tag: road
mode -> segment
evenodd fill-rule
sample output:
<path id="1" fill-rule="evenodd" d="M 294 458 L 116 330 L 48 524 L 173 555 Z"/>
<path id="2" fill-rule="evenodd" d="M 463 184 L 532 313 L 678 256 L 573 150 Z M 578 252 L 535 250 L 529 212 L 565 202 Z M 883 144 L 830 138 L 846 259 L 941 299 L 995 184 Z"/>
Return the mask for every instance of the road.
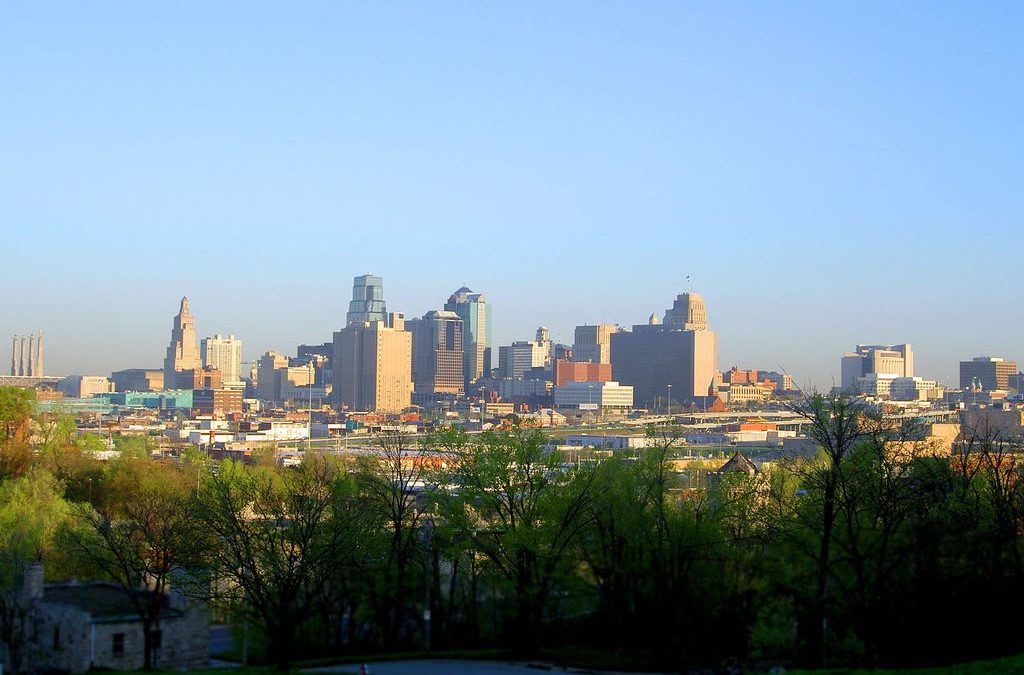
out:
<path id="1" fill-rule="evenodd" d="M 482 661 L 437 659 L 435 660 L 415 660 L 367 663 L 367 675 L 540 675 L 547 672 L 556 673 L 595 673 L 593 671 L 570 668 L 553 667 L 548 664 L 531 664 L 524 662 Z M 339 665 L 305 670 L 302 672 L 337 673 L 360 673 L 358 664 Z M 616 675 L 611 672 L 604 675 Z"/>

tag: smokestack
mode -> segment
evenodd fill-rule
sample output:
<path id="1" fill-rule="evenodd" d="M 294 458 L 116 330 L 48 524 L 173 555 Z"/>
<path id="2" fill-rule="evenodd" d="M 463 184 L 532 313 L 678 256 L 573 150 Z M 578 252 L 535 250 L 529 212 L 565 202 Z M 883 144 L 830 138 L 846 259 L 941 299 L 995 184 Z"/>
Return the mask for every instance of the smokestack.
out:
<path id="1" fill-rule="evenodd" d="M 25 336 L 20 336 L 19 363 L 19 376 L 26 376 L 26 355 L 25 351 L 26 345 L 26 340 Z"/>
<path id="2" fill-rule="evenodd" d="M 38 333 L 38 337 L 36 343 L 36 359 L 35 364 L 36 376 L 41 377 L 45 375 L 43 364 L 43 332 L 41 329 Z"/>
<path id="3" fill-rule="evenodd" d="M 29 376 L 34 376 L 34 360 L 35 336 L 30 334 L 28 345 L 27 368 L 26 374 Z"/>
<path id="4" fill-rule="evenodd" d="M 17 376 L 17 361 L 16 357 L 17 351 L 17 337 L 12 335 L 12 348 L 11 361 L 10 376 Z"/>

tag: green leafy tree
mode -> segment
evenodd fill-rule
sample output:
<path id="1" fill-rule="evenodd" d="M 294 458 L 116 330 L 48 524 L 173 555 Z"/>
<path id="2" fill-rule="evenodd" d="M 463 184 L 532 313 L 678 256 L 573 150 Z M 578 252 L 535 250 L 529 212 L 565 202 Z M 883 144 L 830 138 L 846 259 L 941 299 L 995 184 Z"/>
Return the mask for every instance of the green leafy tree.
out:
<path id="1" fill-rule="evenodd" d="M 101 485 L 102 496 L 95 499 L 95 505 L 81 504 L 77 509 L 80 519 L 89 526 L 85 531 L 72 533 L 68 540 L 83 562 L 120 585 L 133 604 L 144 628 L 144 669 L 156 666 L 157 636 L 173 573 L 192 560 L 199 535 L 195 527 L 194 488 L 178 467 L 148 460 L 124 460 L 113 465 Z M 152 593 L 138 592 L 143 586 Z"/>
<path id="2" fill-rule="evenodd" d="M 16 675 L 25 665 L 25 647 L 28 636 L 30 604 L 21 591 L 26 564 L 45 560 L 50 563 L 52 553 L 59 554 L 54 545 L 58 531 L 69 522 L 70 515 L 69 506 L 63 499 L 61 485 L 47 472 L 36 469 L 18 478 L 0 483 L 0 639 L 7 647 L 7 668 Z"/>
<path id="3" fill-rule="evenodd" d="M 343 564 L 347 556 L 346 546 L 351 544 L 347 520 L 350 493 L 339 467 L 321 457 L 307 457 L 300 466 L 289 469 L 247 466 L 226 460 L 202 482 L 199 494 L 198 522 L 205 532 L 207 548 L 202 557 L 208 563 L 207 587 L 223 600 L 234 603 L 265 632 L 271 661 L 286 670 L 293 657 L 297 631 L 313 615 L 326 591 L 336 565 Z"/>
<path id="4" fill-rule="evenodd" d="M 513 610 L 513 642 L 518 649 L 529 652 L 537 647 L 546 607 L 559 580 L 573 567 L 573 544 L 584 523 L 592 493 L 592 473 L 564 466 L 557 455 L 546 452 L 543 434 L 516 426 L 507 432 L 486 433 L 469 441 L 467 436 L 456 434 L 434 442 L 435 449 L 443 450 L 452 467 L 450 474 L 442 478 L 438 498 L 438 511 L 444 521 L 485 557 L 505 584 Z"/>

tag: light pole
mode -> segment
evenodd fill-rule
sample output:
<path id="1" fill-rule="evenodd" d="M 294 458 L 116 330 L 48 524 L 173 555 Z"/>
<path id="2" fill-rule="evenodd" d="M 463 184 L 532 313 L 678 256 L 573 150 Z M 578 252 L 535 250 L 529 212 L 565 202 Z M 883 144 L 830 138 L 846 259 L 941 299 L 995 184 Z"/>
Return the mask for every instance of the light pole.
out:
<path id="1" fill-rule="evenodd" d="M 308 364 L 309 368 L 308 387 L 308 406 L 307 408 L 308 418 L 307 455 L 310 451 L 312 435 L 312 394 L 314 379 L 314 369 L 312 356 L 311 356 Z"/>
<path id="2" fill-rule="evenodd" d="M 667 387 L 668 391 L 667 406 L 667 413 L 670 420 L 671 418 L 671 396 L 672 384 L 668 384 Z"/>

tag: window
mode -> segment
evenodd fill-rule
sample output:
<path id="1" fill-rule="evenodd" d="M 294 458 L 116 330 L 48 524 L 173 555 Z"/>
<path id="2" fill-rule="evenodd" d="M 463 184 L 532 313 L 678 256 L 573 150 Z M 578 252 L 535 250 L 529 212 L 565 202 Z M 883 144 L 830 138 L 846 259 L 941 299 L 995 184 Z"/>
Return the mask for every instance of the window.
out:
<path id="1" fill-rule="evenodd" d="M 112 652 L 114 657 L 123 657 L 124 651 L 125 633 L 116 633 L 112 635 Z"/>

